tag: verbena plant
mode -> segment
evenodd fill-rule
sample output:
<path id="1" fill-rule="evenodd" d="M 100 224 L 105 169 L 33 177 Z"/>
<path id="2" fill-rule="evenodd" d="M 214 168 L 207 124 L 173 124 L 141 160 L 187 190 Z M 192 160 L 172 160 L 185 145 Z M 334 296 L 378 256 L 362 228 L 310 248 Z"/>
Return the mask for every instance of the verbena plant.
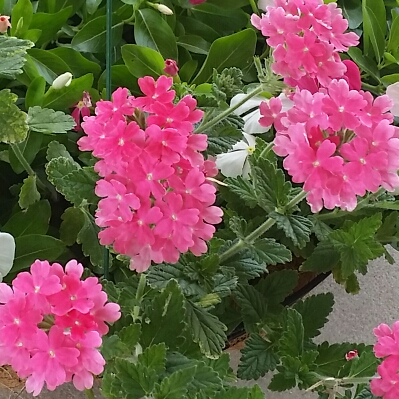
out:
<path id="1" fill-rule="evenodd" d="M 387 399 L 398 398 L 397 323 L 391 328 L 382 323 L 375 331 L 378 341 L 374 348 L 360 343 L 315 343 L 335 303 L 331 292 L 301 298 L 301 289 L 329 274 L 352 295 L 360 290 L 357 273 L 366 274 L 369 261 L 383 255 L 391 263 L 395 262 L 384 245 L 397 242 L 399 135 L 394 118 L 398 115 L 399 25 L 397 2 L 377 0 L 326 1 L 312 0 L 233 0 L 163 0 L 161 4 L 139 0 L 112 1 L 112 69 L 105 71 L 107 3 L 100 0 L 0 0 L 0 116 L 3 123 L 0 132 L 1 203 L 0 272 L 5 281 L 0 286 L 0 364 L 11 364 L 35 396 L 46 386 L 51 390 L 69 381 L 92 397 L 93 375 L 100 375 L 102 394 L 109 398 L 200 399 L 265 398 L 259 387 L 236 388 L 236 379 L 255 380 L 274 370 L 269 389 L 278 392 L 296 387 L 319 392 L 319 398 L 370 399 L 382 394 Z M 230 368 L 228 353 L 224 351 L 233 336 L 247 334 L 236 376 Z M 111 75 L 112 100 L 104 86 Z"/>

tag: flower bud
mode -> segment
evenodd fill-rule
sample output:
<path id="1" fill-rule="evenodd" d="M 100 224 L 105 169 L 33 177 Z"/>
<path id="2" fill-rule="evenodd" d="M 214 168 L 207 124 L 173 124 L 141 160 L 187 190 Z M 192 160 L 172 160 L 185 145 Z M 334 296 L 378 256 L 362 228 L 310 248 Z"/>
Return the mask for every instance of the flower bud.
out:
<path id="1" fill-rule="evenodd" d="M 15 242 L 13 236 L 7 233 L 0 232 L 0 281 L 8 274 L 12 267 L 14 259 L 15 253 Z"/>
<path id="2" fill-rule="evenodd" d="M 179 69 L 175 60 L 170 59 L 166 59 L 165 62 L 165 67 L 163 70 L 165 73 L 171 76 L 176 76 L 178 73 Z"/>
<path id="3" fill-rule="evenodd" d="M 72 75 L 70 72 L 66 72 L 66 73 L 60 75 L 53 81 L 52 86 L 55 89 L 61 89 L 70 85 L 73 76 Z"/>
<path id="4" fill-rule="evenodd" d="M 170 8 L 163 4 L 155 4 L 155 8 L 160 12 L 165 15 L 173 15 L 173 11 Z"/>
<path id="5" fill-rule="evenodd" d="M 11 27 L 10 20 L 9 22 L 10 17 L 8 16 L 4 16 L 0 15 L 0 33 L 6 33 L 9 27 Z"/>
<path id="6" fill-rule="evenodd" d="M 189 0 L 189 2 L 193 5 L 198 5 L 203 3 L 207 0 Z"/>

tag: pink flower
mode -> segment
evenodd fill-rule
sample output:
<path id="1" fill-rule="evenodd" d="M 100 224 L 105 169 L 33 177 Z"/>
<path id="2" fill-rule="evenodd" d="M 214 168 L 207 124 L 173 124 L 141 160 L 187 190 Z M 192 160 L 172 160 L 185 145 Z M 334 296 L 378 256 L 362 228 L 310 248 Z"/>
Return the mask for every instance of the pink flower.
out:
<path id="1" fill-rule="evenodd" d="M 175 60 L 170 59 L 166 59 L 165 62 L 165 67 L 163 70 L 166 74 L 172 76 L 176 76 L 178 73 L 179 69 Z"/>
<path id="2" fill-rule="evenodd" d="M 344 60 L 343 62 L 345 65 L 347 69 L 343 77 L 347 82 L 350 90 L 355 90 L 360 91 L 361 89 L 361 78 L 360 71 L 358 67 L 353 61 L 349 60 Z"/>
<path id="3" fill-rule="evenodd" d="M 74 105 L 75 109 L 72 111 L 71 116 L 74 118 L 76 125 L 74 128 L 77 132 L 78 131 L 82 130 L 81 125 L 81 119 L 84 119 L 84 117 L 90 116 L 90 107 L 92 106 L 90 94 L 84 90 L 83 94 L 83 98 L 78 103 Z"/>
<path id="4" fill-rule="evenodd" d="M 372 379 L 370 385 L 371 391 L 374 395 L 381 396 L 385 399 L 397 399 L 399 396 L 399 376 L 398 372 L 399 366 L 399 356 L 390 356 L 383 361 L 377 368 L 377 372 L 381 377 Z"/>
<path id="5" fill-rule="evenodd" d="M 10 16 L 6 16 L 0 15 L 0 33 L 6 33 L 9 27 L 10 29 L 11 25 L 10 21 Z"/>
<path id="6" fill-rule="evenodd" d="M 206 0 L 189 0 L 189 1 L 192 5 L 196 5 L 204 3 Z"/>

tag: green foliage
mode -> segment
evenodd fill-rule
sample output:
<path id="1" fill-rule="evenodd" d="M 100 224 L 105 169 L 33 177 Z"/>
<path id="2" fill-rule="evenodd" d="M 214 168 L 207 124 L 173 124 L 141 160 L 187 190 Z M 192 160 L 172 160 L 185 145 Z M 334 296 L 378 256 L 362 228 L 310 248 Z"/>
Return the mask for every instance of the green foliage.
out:
<path id="1" fill-rule="evenodd" d="M 37 188 L 36 176 L 29 176 L 24 180 L 20 191 L 18 204 L 22 209 L 26 209 L 32 204 L 40 200 L 41 196 Z"/>
<path id="2" fill-rule="evenodd" d="M 22 72 L 22 68 L 25 63 L 26 59 L 27 50 L 33 46 L 32 42 L 28 40 L 23 40 L 13 37 L 9 37 L 2 35 L 0 37 L 0 59 L 2 60 L 0 66 L 0 78 L 13 79 Z"/>
<path id="3" fill-rule="evenodd" d="M 55 111 L 51 109 L 47 109 L 36 106 L 29 109 L 28 114 L 27 122 L 29 129 L 38 132 L 47 134 L 56 133 L 65 133 L 70 130 L 75 126 L 75 121 L 71 116 L 64 113 L 60 111 Z"/>

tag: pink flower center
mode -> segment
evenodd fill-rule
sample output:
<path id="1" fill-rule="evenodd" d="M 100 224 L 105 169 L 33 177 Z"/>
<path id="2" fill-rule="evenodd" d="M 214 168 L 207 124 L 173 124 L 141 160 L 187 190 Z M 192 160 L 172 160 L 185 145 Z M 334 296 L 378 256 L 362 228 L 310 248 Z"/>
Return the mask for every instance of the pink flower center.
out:
<path id="1" fill-rule="evenodd" d="M 55 358 L 55 352 L 52 350 L 50 350 L 49 353 L 50 357 Z"/>

